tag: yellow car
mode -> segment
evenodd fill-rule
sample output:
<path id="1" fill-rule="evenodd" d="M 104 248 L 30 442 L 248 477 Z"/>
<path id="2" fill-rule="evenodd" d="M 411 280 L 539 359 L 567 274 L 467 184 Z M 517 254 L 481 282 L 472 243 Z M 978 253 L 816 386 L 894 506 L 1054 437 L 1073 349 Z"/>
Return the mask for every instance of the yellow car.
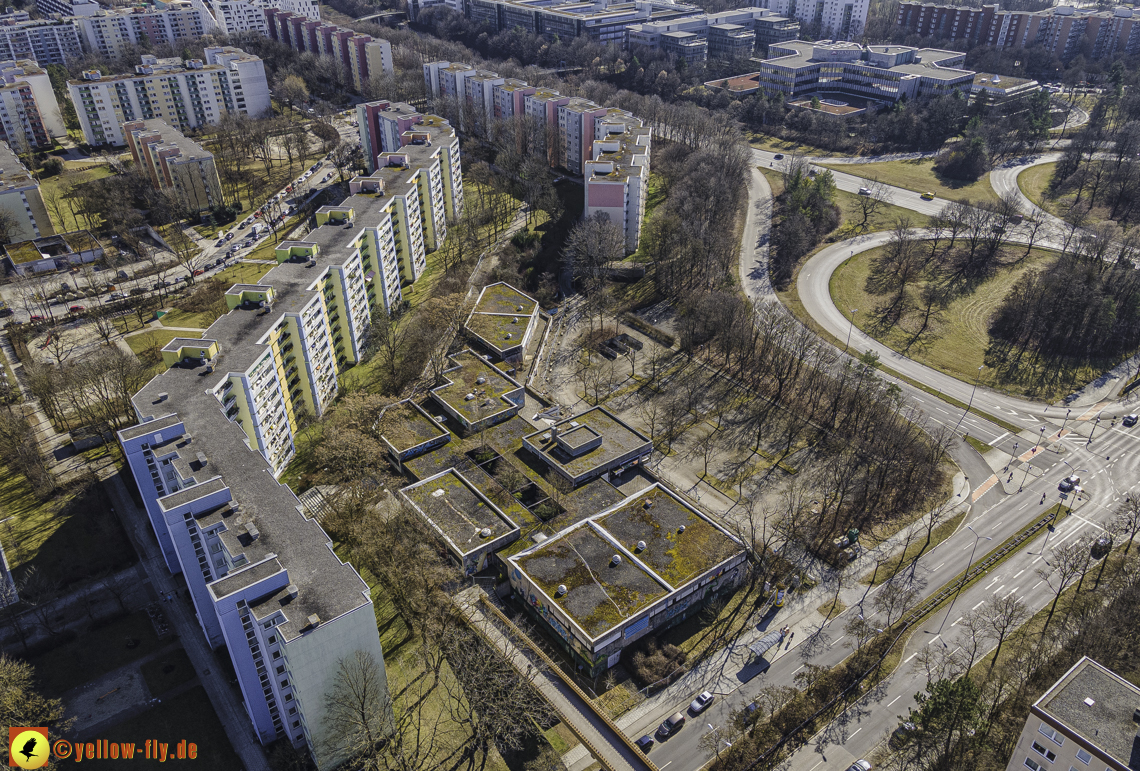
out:
<path id="1" fill-rule="evenodd" d="M 920 197 L 924 200 L 933 200 L 935 197 L 933 193 L 929 192 L 924 192 Z"/>

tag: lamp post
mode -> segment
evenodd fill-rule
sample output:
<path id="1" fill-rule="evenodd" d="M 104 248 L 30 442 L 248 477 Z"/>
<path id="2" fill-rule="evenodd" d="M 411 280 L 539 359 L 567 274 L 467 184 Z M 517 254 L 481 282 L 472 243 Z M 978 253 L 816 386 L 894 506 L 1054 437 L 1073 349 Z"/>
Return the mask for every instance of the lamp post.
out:
<path id="1" fill-rule="evenodd" d="M 1063 433 L 1066 424 L 1072 409 L 1067 409 L 1065 417 L 1063 420 L 1062 429 L 1061 427 L 1060 433 Z"/>
<path id="2" fill-rule="evenodd" d="M 1023 476 L 1023 480 L 1019 488 L 1018 492 L 1022 491 L 1028 475 L 1028 471 L 1031 465 L 1031 461 L 1025 464 L 1025 473 Z M 1037 441 L 1033 449 L 1034 454 L 1039 445 L 1044 433 L 1045 428 L 1043 425 L 1039 430 L 1040 433 Z"/>
<path id="3" fill-rule="evenodd" d="M 969 573 L 978 543 L 983 539 L 988 540 L 992 540 L 992 538 L 987 536 L 982 536 L 976 533 L 970 525 L 966 526 L 975 537 L 975 543 L 972 549 L 966 570 L 963 576 L 963 583 L 968 579 Z M 937 633 L 940 634 L 957 598 L 961 591 L 962 584 L 960 584 L 947 610 L 947 613 Z"/>
<path id="4" fill-rule="evenodd" d="M 977 372 L 969 400 L 961 418 L 959 420 L 955 427 L 955 432 L 957 431 L 965 417 L 968 413 L 972 405 L 972 401 L 974 397 L 980 376 L 980 372 L 984 369 L 984 365 L 982 365 L 977 368 Z"/>
<path id="5" fill-rule="evenodd" d="M 851 317 L 849 329 L 849 332 L 845 346 L 844 353 L 847 353 L 849 346 L 853 330 L 854 318 L 859 309 L 853 309 L 850 310 Z"/>
<path id="6" fill-rule="evenodd" d="M 732 743 L 725 739 L 720 738 L 719 733 L 719 728 L 715 727 L 711 724 L 706 724 L 711 734 L 713 734 L 715 741 L 714 750 L 719 761 L 720 753 L 720 745 L 722 741 L 728 748 L 731 748 Z"/>
<path id="7" fill-rule="evenodd" d="M 1098 412 L 1093 428 L 1090 432 L 1090 435 L 1086 443 L 1086 447 L 1090 445 L 1094 436 L 1096 427 L 1098 428 L 1101 418 L 1102 411 Z"/>

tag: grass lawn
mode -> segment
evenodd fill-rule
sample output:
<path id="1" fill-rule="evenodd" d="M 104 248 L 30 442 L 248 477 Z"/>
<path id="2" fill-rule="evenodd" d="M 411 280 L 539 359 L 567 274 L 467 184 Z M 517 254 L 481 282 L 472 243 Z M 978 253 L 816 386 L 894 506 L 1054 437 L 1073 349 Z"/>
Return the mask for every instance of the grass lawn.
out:
<path id="1" fill-rule="evenodd" d="M 862 233 L 874 232 L 892 229 L 899 217 L 907 217 L 914 228 L 925 228 L 931 220 L 929 216 L 898 206 L 884 202 L 868 219 L 868 226 Z M 838 231 L 836 240 L 843 240 L 857 233 L 852 232 L 848 235 L 845 226 L 852 228 L 861 223 L 863 218 L 858 203 L 861 196 L 837 189 L 835 201 L 843 212 L 844 224 Z"/>
<path id="2" fill-rule="evenodd" d="M 227 284 L 242 283 L 255 283 L 268 273 L 275 265 L 271 265 L 240 261 L 215 274 L 214 278 Z"/>
<path id="3" fill-rule="evenodd" d="M 165 366 L 162 361 L 161 354 L 156 354 L 156 349 L 160 349 L 176 337 L 193 337 L 193 333 L 175 331 L 163 329 L 151 329 L 124 338 L 126 343 L 144 365 L 149 365 L 153 375 L 165 371 Z"/>
<path id="4" fill-rule="evenodd" d="M 1048 196 L 1046 192 L 1057 164 L 1051 163 L 1031 167 L 1020 173 L 1017 180 L 1020 189 L 1031 201 L 1044 210 L 1058 217 L 1064 217 L 1074 202 L 1076 197 L 1075 193 L 1067 193 L 1054 198 Z M 1097 222 L 1107 218 L 1108 210 L 1098 206 L 1090 212 L 1090 219 Z"/>
<path id="5" fill-rule="evenodd" d="M 130 764 L 131 768 L 166 769 L 172 761 L 206 769 L 235 769 L 243 767 L 203 687 L 197 686 L 181 694 L 110 728 L 102 735 L 88 738 L 103 738 L 117 743 L 135 742 L 136 753 Z M 167 763 L 145 759 L 145 742 L 150 739 L 169 744 Z M 195 760 L 171 761 L 169 757 L 178 741 L 197 744 L 197 756 Z M 88 760 L 83 761 L 101 767 L 122 767 L 123 760 Z"/>
<path id="6" fill-rule="evenodd" d="M 251 157 L 246 159 L 241 167 L 265 182 L 265 186 L 253 199 L 252 203 L 246 199 L 246 190 L 243 186 L 239 191 L 238 203 L 243 207 L 233 221 L 220 225 L 194 225 L 193 229 L 205 238 L 214 240 L 219 232 L 231 229 L 300 176 L 314 161 L 317 157 L 323 157 L 322 153 L 316 152 L 320 147 L 310 135 L 310 147 L 313 151 L 306 160 L 294 159 L 292 165 L 286 166 L 282 158 L 273 166 L 267 176 L 263 163 Z"/>
<path id="7" fill-rule="evenodd" d="M 761 150 L 786 154 L 798 152 L 804 155 L 831 157 L 851 157 L 850 153 L 826 150 L 815 146 L 780 139 L 764 134 L 753 133 L 748 135 L 748 140 L 751 146 Z"/>
<path id="8" fill-rule="evenodd" d="M 148 689 L 153 697 L 157 697 L 175 687 L 196 677 L 194 668 L 183 648 L 179 648 L 169 653 L 155 658 L 140 667 Z"/>
<path id="9" fill-rule="evenodd" d="M 135 555 L 116 515 L 112 512 L 99 487 L 76 495 L 61 495 L 46 502 L 38 499 L 23 476 L 0 466 L 4 473 L 0 477 L 0 539 L 10 568 L 18 581 L 31 567 L 63 588 L 97 573 L 120 569 L 134 562 Z"/>
<path id="10" fill-rule="evenodd" d="M 995 276 L 982 283 L 972 291 L 953 300 L 945 311 L 934 333 L 904 351 L 910 358 L 967 382 L 973 382 L 985 360 L 985 353 L 990 341 L 988 328 L 990 319 L 1013 286 L 1031 269 L 1047 269 L 1056 258 L 1056 253 L 1035 249 L 1029 258 L 1000 269 Z M 831 295 L 839 308 L 858 308 L 863 311 L 855 315 L 855 324 L 866 333 L 896 350 L 902 351 L 911 337 L 909 320 L 885 330 L 874 325 L 871 311 L 885 299 L 886 295 L 872 295 L 865 290 L 872 260 L 881 250 L 875 249 L 858 254 L 837 269 L 831 279 Z M 1050 400 L 1069 390 L 1059 385 L 1046 392 L 1037 371 L 1025 371 L 1012 381 L 1000 380 L 996 369 L 989 367 L 981 371 L 979 384 L 1012 394 L 1033 396 Z M 1101 368 L 1088 367 L 1077 377 L 1077 382 L 1087 382 L 1101 373 Z"/>
<path id="11" fill-rule="evenodd" d="M 930 544 L 926 544 L 925 531 L 903 550 L 897 551 L 884 561 L 877 571 L 873 570 L 861 578 L 859 582 L 874 585 L 879 585 L 889 580 L 901 570 L 905 570 L 920 553 L 924 554 L 953 534 L 961 524 L 967 512 L 964 508 L 960 513 L 937 525 L 931 531 Z"/>
<path id="12" fill-rule="evenodd" d="M 29 659 L 44 690 L 50 695 L 59 695 L 151 653 L 162 646 L 146 613 L 140 611 L 116 620 L 105 626 L 88 632 L 80 637 Z M 128 647 L 128 641 L 134 641 L 134 647 Z"/>
<path id="13" fill-rule="evenodd" d="M 938 197 L 953 200 L 965 198 L 975 201 L 987 200 L 995 203 L 1000 199 L 990 185 L 988 175 L 973 183 L 962 182 L 940 176 L 933 169 L 934 159 L 922 159 L 891 161 L 865 164 L 857 167 L 843 166 L 830 166 L 834 170 L 855 174 L 868 179 L 874 178 L 884 183 L 920 193 L 931 192 Z"/>
<path id="14" fill-rule="evenodd" d="M 193 313 L 174 308 L 161 317 L 160 324 L 165 327 L 191 328 L 205 330 L 213 322 L 213 314 L 206 312 Z"/>
<path id="15" fill-rule="evenodd" d="M 108 165 L 95 165 L 88 169 L 62 174 L 47 178 L 41 184 L 41 192 L 46 203 L 57 192 L 61 193 L 74 186 L 111 176 L 112 172 Z M 68 232 L 87 228 L 86 224 L 76 218 L 65 204 L 63 207 L 64 222 L 55 222 L 56 213 L 49 208 L 49 212 L 57 232 Z"/>

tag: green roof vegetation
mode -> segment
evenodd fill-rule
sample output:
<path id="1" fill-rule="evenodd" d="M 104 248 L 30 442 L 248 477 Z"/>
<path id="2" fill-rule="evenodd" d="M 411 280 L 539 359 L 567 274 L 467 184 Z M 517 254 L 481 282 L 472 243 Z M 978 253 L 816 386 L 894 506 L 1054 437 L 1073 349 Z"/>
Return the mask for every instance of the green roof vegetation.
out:
<path id="1" fill-rule="evenodd" d="M 497 351 L 508 349 L 521 345 L 527 329 L 532 317 L 522 314 L 501 314 L 475 313 L 469 319 L 466 325 L 468 331 L 477 336 L 486 344 Z"/>
<path id="2" fill-rule="evenodd" d="M 388 407 L 384 413 L 381 430 L 381 434 L 397 451 L 401 453 L 425 443 L 449 434 L 448 430 L 432 420 L 408 401 L 402 401 Z"/>
<path id="3" fill-rule="evenodd" d="M 505 282 L 485 286 L 473 310 L 474 314 L 495 314 L 530 315 L 536 310 L 537 304 L 535 300 Z"/>
<path id="4" fill-rule="evenodd" d="M 451 382 L 433 389 L 432 393 L 469 421 L 474 423 L 514 407 L 501 399 L 505 394 L 518 390 L 522 387 L 511 380 L 501 371 L 470 351 L 463 351 L 451 357 L 458 366 L 444 373 L 444 377 Z M 475 394 L 476 399 L 466 399 L 467 394 Z M 485 380 L 481 383 L 477 382 L 481 378 Z"/>
<path id="5" fill-rule="evenodd" d="M 649 449 L 650 440 L 622 422 L 600 407 L 596 407 L 579 415 L 556 424 L 559 430 L 568 432 L 581 426 L 587 426 L 603 438 L 600 446 L 576 456 L 571 456 L 560 447 L 553 437 L 544 438 L 550 431 L 538 431 L 526 437 L 530 444 L 538 449 L 546 462 L 562 468 L 572 477 L 578 477 L 639 448 Z"/>
<path id="6" fill-rule="evenodd" d="M 401 491 L 455 546 L 463 554 L 471 553 L 518 527 L 476 492 L 474 488 L 452 469 L 440 475 L 405 488 Z"/>

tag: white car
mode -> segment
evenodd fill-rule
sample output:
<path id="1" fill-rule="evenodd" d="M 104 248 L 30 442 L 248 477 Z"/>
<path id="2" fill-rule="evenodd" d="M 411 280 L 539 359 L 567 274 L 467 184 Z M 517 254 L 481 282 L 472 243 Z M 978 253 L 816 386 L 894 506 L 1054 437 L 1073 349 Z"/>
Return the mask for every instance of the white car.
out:
<path id="1" fill-rule="evenodd" d="M 709 707 L 715 697 L 710 693 L 706 691 L 698 695 L 698 696 L 690 705 L 690 710 L 694 715 L 699 714 Z"/>
<path id="2" fill-rule="evenodd" d="M 871 194 L 871 190 L 867 187 L 860 187 L 857 194 L 868 196 Z"/>
<path id="3" fill-rule="evenodd" d="M 870 771 L 873 767 L 869 761 L 863 759 L 859 759 L 846 770 L 849 771 Z"/>

